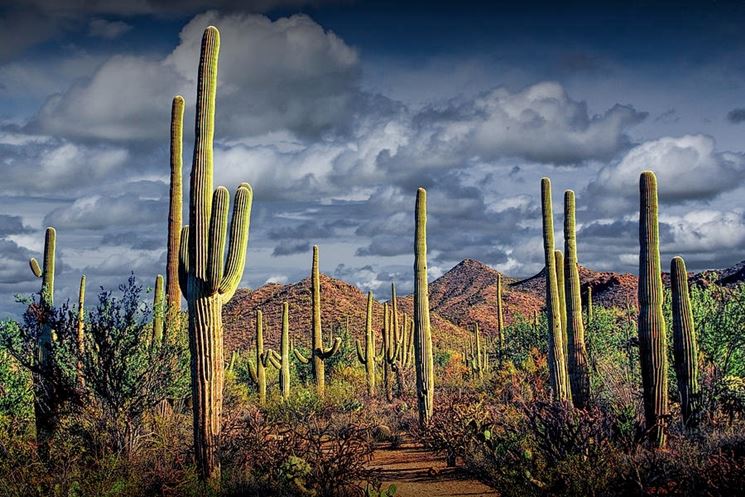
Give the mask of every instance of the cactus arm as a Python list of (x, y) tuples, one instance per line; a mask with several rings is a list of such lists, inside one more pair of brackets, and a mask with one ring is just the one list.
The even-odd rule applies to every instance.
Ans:
[(297, 360), (303, 364), (309, 364), (310, 360), (301, 354), (298, 350), (293, 348), (293, 353), (297, 359)]
[(335, 337), (332, 346), (327, 349), (320, 347), (316, 350), (316, 354), (323, 360), (327, 359), (336, 354), (340, 348), (341, 344), (341, 337)]
[(181, 298), (179, 291), (179, 261), (180, 239), (182, 224), (182, 204), (183, 194), (182, 189), (183, 129), (184, 99), (182, 96), (176, 95), (172, 101), (170, 138), (170, 165), (171, 171), (169, 197), (170, 197), (168, 220), (166, 291), (169, 309), (180, 310)]
[(266, 367), (271, 366), (277, 369), (281, 369), (281, 363), (277, 358), (278, 354), (271, 349), (267, 349), (264, 353), (262, 357), (262, 364)]
[(187, 294), (189, 266), (189, 226), (187, 225), (181, 229), (179, 256), (179, 285), (182, 295), (186, 298), (188, 298)]
[(35, 258), (32, 257), (29, 262), (31, 270), (35, 277), (40, 278), (42, 275), (42, 270), (38, 262)]
[(247, 363), (250, 376), (251, 379), (254, 384), (258, 385), (258, 376), (257, 369), (255, 365), (249, 361)]
[(212, 209), (209, 233), (209, 252), (207, 277), (209, 293), (213, 294), (217, 292), (222, 278), (224, 250), (225, 249), (228, 211), (229, 195), (228, 190), (224, 187), (220, 186), (214, 191), (212, 203)]
[(233, 213), (230, 229), (230, 238), (224, 274), (219, 289), (225, 303), (232, 298), (239, 284), (244, 272), (247, 248), (249, 237), (250, 219), (253, 196), (252, 187), (247, 183), (242, 183), (236, 191), (234, 200)]
[(360, 363), (365, 364), (367, 364), (367, 359), (366, 359), (360, 343), (359, 339), (355, 340), (356, 346), (357, 357)]

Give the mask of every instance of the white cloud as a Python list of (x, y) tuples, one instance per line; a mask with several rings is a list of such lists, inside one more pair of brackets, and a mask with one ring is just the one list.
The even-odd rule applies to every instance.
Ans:
[(104, 19), (97, 18), (90, 21), (89, 26), (89, 35), (94, 37), (111, 40), (119, 37), (130, 30), (131, 30), (132, 26), (122, 21), (111, 21)]

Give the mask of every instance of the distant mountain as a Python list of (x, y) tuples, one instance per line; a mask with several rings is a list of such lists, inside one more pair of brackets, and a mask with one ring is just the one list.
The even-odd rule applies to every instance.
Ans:
[[(227, 351), (249, 349), (255, 345), (255, 311), (261, 309), (264, 316), (264, 334), (265, 346), (277, 348), (281, 330), (282, 305), (286, 300), (289, 304), (290, 335), (298, 345), (310, 347), (311, 311), (311, 282), (309, 277), (299, 282), (285, 285), (273, 283), (265, 285), (255, 290), (239, 289), (223, 310), (224, 338)], [(365, 327), (367, 295), (349, 283), (321, 274), (321, 305), (322, 323), (326, 345), (330, 344), (329, 332), (345, 325), (348, 317), (353, 337), (364, 337)], [(453, 346), (463, 344), (468, 332), (434, 312), (431, 317), (435, 345)], [(383, 304), (376, 300), (373, 306), (374, 321), (373, 328), (377, 335), (376, 346), (381, 343), (380, 335), (383, 325)], [(401, 311), (411, 315), (411, 306), (402, 303)]]
[[(475, 322), (486, 335), (494, 335), (496, 331), (496, 286), (498, 271), (476, 260), (465, 259), (429, 285), (433, 340), (437, 346), (461, 347), (465, 342)], [(228, 351), (252, 348), (255, 338), (255, 311), (260, 308), (264, 314), (265, 344), (277, 348), (281, 329), (281, 311), (284, 300), (290, 304), (290, 332), (296, 343), (309, 347), (311, 310), (310, 277), (289, 285), (267, 284), (255, 290), (239, 289), (231, 301), (224, 307), (225, 341)], [(341, 280), (321, 275), (322, 319), (325, 337), (333, 329), (343, 327), (348, 317), (353, 336), (362, 337), (365, 329), (366, 295), (356, 287)], [(637, 276), (628, 273), (598, 272), (580, 266), (583, 306), (587, 287), (592, 287), (594, 305), (623, 307), (637, 304)], [(511, 323), (519, 314), (529, 318), (544, 307), (546, 279), (544, 270), (529, 278), (517, 281), (503, 275), (503, 298), (506, 324)], [(693, 284), (718, 284), (730, 287), (745, 280), (745, 260), (729, 268), (692, 273), (688, 277)], [(383, 319), (383, 303), (375, 300), (374, 309), (374, 327), (379, 345)], [(399, 298), (399, 310), (410, 315), (413, 311), (411, 295)], [(663, 273), (663, 281), (669, 285), (669, 274)]]

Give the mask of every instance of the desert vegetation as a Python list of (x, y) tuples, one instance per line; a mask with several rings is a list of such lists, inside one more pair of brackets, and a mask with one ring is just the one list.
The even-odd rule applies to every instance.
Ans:
[[(712, 272), (691, 278), (681, 257), (670, 260), (670, 272), (664, 274), (659, 245), (657, 179), (650, 170), (639, 176), (639, 292), (622, 303), (598, 299), (608, 282), (586, 276), (577, 247), (574, 191), (564, 191), (564, 251), (555, 249), (551, 180), (540, 179), (545, 270), (534, 278), (516, 282), (488, 268), (464, 261), (441, 280), (469, 271), (462, 287), (448, 282), (448, 293), (427, 279), (427, 197), (422, 187), (413, 196), (414, 295), (398, 296), (393, 282), (388, 303), (340, 285), (325, 293), (334, 284), (319, 272), (320, 246), (313, 245), (310, 274), (296, 299), (289, 289), (276, 288), (250, 306), (239, 287), (246, 263), (253, 192), (248, 182), (238, 185), (229, 217), (229, 190), (214, 186), (212, 151), (220, 37), (216, 27), (204, 31), (199, 66), (194, 155), (189, 185), (188, 226), (182, 226), (182, 134), (185, 99), (174, 97), (171, 120), (171, 206), (169, 215), (166, 278), (157, 274), (151, 287), (132, 277), (115, 290), (102, 290), (86, 303), (86, 278), (82, 275), (78, 302), (54, 302), (55, 249), (58, 233), (47, 228), (42, 264), (31, 259), (31, 272), (42, 280), (39, 294), (19, 298), (23, 318), (4, 322), (0, 328), (0, 494), (10, 496), (83, 496), (296, 495), (301, 496), (394, 495), (406, 489), (391, 483), (373, 462), (374, 454), (409, 442), (438, 455), (448, 467), (458, 466), (502, 495), (736, 495), (745, 483), (745, 284), (723, 282)], [(340, 308), (343, 292), (355, 298), (354, 309), (339, 309), (331, 319), (327, 309)], [(465, 295), (457, 313), (452, 303)], [(468, 314), (478, 307), (485, 315)]]

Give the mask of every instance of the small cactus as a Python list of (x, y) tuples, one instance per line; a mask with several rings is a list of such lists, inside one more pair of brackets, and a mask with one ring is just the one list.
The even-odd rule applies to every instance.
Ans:
[(78, 386), (80, 387), (84, 386), (83, 370), (83, 366), (81, 358), (85, 350), (85, 301), (86, 277), (83, 273), (81, 277), (79, 289), (78, 309), (77, 330), (76, 340), (77, 352), (79, 358), (77, 364), (77, 378)]
[(261, 310), (256, 310), (256, 338), (254, 364), (249, 363), (249, 372), (252, 380), (257, 387), (260, 405), (266, 404), (266, 367), (269, 356), (264, 354), (263, 323), (263, 314)]
[(365, 332), (365, 348), (363, 353), (359, 340), (356, 341), (356, 347), (358, 360), (365, 366), (368, 391), (369, 397), (374, 397), (376, 389), (375, 380), (375, 338), (372, 327), (373, 311), (373, 292), (369, 291), (367, 299), (366, 319)]
[(639, 235), (640, 247), (638, 296), (639, 306), (638, 329), (644, 405), (646, 426), (653, 444), (662, 447), (665, 443), (665, 425), (668, 412), (667, 377), (667, 350), (666, 327), (662, 308), (663, 296), (659, 249), (658, 206), (656, 175), (650, 171), (643, 171), (640, 177), (640, 214)]
[(499, 361), (502, 361), (504, 350), (504, 333), (505, 329), (504, 322), (504, 314), (502, 294), (502, 274), (498, 272), (497, 277), (496, 304), (497, 304), (497, 331), (498, 351)]
[(314, 245), (311, 278), (312, 310), (311, 333), (312, 346), (310, 359), (305, 357), (296, 349), (292, 350), (299, 361), (304, 364), (312, 363), (312, 370), (316, 385), (317, 393), (322, 398), (325, 394), (325, 374), (324, 361), (338, 352), (342, 340), (338, 337), (334, 338), (332, 344), (328, 348), (324, 347), (323, 340), (321, 322), (321, 305), (320, 284), (319, 261), (319, 249), (317, 245)]
[(162, 342), (164, 329), (164, 283), (163, 276), (159, 274), (156, 278), (153, 299), (153, 328), (152, 345), (157, 346)]
[(419, 188), (417, 192), (415, 212), (415, 252), (414, 273), (415, 277), (414, 286), (414, 342), (418, 408), (420, 426), (424, 427), (428, 425), (433, 414), (434, 402), (434, 368), (429, 308), (428, 276), (427, 270), (426, 211), (426, 192), (425, 188)]
[(687, 272), (684, 260), (680, 257), (674, 257), (671, 262), (671, 272), (674, 360), (678, 389), (680, 394), (682, 419), (684, 427), (695, 428), (698, 422), (700, 398), (701, 394), (698, 375), (698, 348), (688, 288)]
[(554, 398), (560, 401), (566, 401), (570, 400), (569, 384), (566, 366), (566, 359), (564, 355), (563, 334), (561, 322), (560, 300), (555, 265), (553, 219), (551, 200), (551, 184), (549, 178), (543, 177), (541, 183), (545, 266), (546, 280), (546, 305), (548, 321), (549, 335), (548, 361), (550, 382)]
[(586, 323), (588, 327), (591, 324), (593, 319), (593, 308), (592, 291), (592, 287), (588, 284), (586, 291)]

